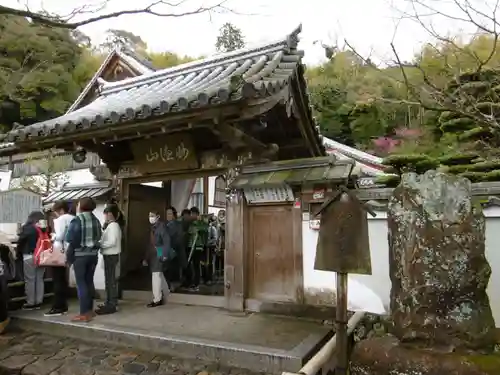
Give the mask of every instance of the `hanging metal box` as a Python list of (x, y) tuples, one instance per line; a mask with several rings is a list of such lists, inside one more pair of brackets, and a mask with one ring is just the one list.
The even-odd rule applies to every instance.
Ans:
[(369, 243), (367, 213), (360, 202), (349, 197), (346, 199), (341, 199), (332, 202), (322, 209), (321, 213), (320, 226), (314, 266), (316, 270), (358, 274), (371, 274), (371, 261)]

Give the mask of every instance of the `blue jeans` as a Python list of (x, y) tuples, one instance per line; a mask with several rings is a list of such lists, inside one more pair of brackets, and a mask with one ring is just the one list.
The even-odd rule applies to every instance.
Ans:
[(93, 311), (93, 305), (95, 294), (94, 279), (94, 275), (98, 261), (98, 256), (82, 256), (80, 257), (76, 257), (73, 265), (74, 269), (80, 308), (80, 314), (82, 315), (87, 314)]

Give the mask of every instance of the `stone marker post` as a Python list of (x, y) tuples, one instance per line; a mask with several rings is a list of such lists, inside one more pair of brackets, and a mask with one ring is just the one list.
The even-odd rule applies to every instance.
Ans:
[(485, 219), (480, 206), (472, 203), (470, 180), (434, 171), (429, 171), (421, 176), (411, 173), (403, 175), (401, 183), (394, 191), (389, 201), (388, 214), (390, 278), (392, 282), (391, 295), (391, 313), (394, 324), (394, 333), (401, 342), (419, 342), (426, 345), (447, 347), (455, 349), (475, 349), (492, 347), (494, 343), (494, 322), (486, 290), (490, 276), (491, 270), (485, 256)]
[(491, 272), (490, 267), (485, 257), (485, 219), (480, 206), (473, 204), (471, 194), (471, 183), (466, 179), (429, 170), (424, 175), (408, 174), (403, 175), (400, 185), (395, 188), (389, 201), (388, 214), (389, 271), (392, 284), (391, 293), (391, 319), (393, 323), (393, 334), (364, 340), (357, 344), (352, 355), (352, 375), (385, 375), (390, 374), (417, 375), (498, 375), (500, 370), (500, 356), (492, 352), (495, 342), (495, 326), (486, 290)]

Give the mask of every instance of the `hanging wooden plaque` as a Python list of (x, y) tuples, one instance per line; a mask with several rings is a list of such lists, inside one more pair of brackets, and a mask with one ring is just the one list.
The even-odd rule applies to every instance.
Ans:
[(199, 165), (192, 140), (189, 134), (178, 133), (165, 136), (160, 136), (148, 139), (143, 139), (132, 142), (131, 146), (134, 157), (134, 164), (138, 171), (142, 173), (152, 173), (168, 171), (197, 169)]
[(321, 214), (319, 234), (316, 251), (315, 265), (314, 266), (316, 270), (358, 274), (371, 274), (371, 261), (369, 243), (367, 213), (358, 201), (346, 196), (347, 198), (335, 201), (322, 210)]

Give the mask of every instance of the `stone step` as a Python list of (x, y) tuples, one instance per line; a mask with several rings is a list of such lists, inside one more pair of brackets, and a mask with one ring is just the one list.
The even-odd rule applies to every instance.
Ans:
[[(8, 292), (9, 300), (8, 302), (10, 310), (17, 310), (21, 308), (25, 301), (26, 297), (24, 287), (24, 281), (14, 281), (7, 284), (8, 288)], [(47, 277), (44, 281), (45, 288), (44, 301), (46, 301), (53, 297), (52, 279)]]
[[(213, 327), (214, 330), (220, 329), (241, 330), (241, 336), (249, 335), (252, 343), (256, 343), (256, 336), (283, 336), (284, 343), (276, 344), (276, 338), (258, 340), (265, 345), (246, 344), (245, 338), (234, 340), (234, 333), (230, 338), (232, 342), (215, 339), (208, 339), (200, 327), (200, 335), (196, 337), (196, 332), (190, 327), (189, 336), (178, 334), (183, 332), (182, 328), (173, 333), (169, 326), (161, 331), (145, 324), (140, 328), (125, 321), (121, 322), (119, 316), (126, 313), (123, 307), (124, 312), (115, 313), (116, 321), (111, 318), (114, 316), (98, 317), (90, 323), (72, 323), (69, 316), (57, 317), (43, 317), (43, 312), (13, 312), (13, 326), (23, 330), (78, 339), (93, 343), (104, 343), (108, 345), (118, 345), (153, 353), (187, 359), (195, 359), (230, 367), (236, 367), (252, 371), (278, 374), (284, 371), (294, 372), (299, 370), (302, 366), (334, 334), (325, 327), (312, 326), (312, 332), (308, 331), (307, 326), (296, 326), (292, 324), (279, 322), (277, 317), (272, 317), (268, 330), (260, 321), (254, 332), (251, 325), (247, 324), (238, 329), (236, 320), (240, 318), (221, 316), (220, 327), (226, 328)], [(274, 321), (279, 325), (290, 324), (285, 327), (273, 329)], [(299, 336), (293, 332), (296, 327), (303, 331)], [(169, 319), (169, 311), (165, 310), (164, 319)], [(265, 333), (259, 335), (260, 330)]]

